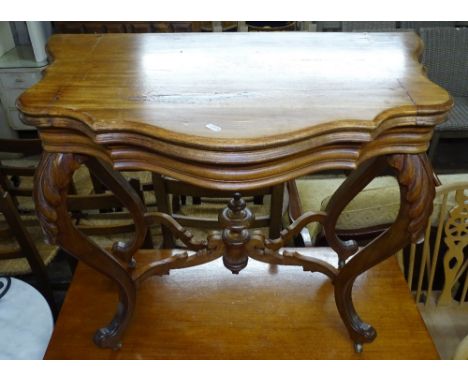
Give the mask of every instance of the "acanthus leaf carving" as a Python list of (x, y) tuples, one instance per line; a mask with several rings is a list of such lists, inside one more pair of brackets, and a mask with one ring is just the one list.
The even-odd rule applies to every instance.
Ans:
[(70, 153), (50, 153), (44, 152), (35, 175), (35, 184), (40, 186), (34, 188), (34, 200), (39, 221), (49, 243), (55, 244), (59, 233), (57, 208), (61, 205), (66, 196), (73, 174), (85, 160), (82, 156), (78, 156)]
[(410, 219), (408, 230), (412, 242), (418, 242), (422, 240), (426, 226), (433, 209), (433, 200), (435, 196), (435, 179), (433, 174), (428, 172), (430, 168), (426, 154), (420, 154), (409, 155), (401, 154), (395, 154), (388, 157), (388, 161), (389, 165), (397, 170), (397, 179), (400, 185), (406, 189), (405, 197), (409, 210), (408, 215)]

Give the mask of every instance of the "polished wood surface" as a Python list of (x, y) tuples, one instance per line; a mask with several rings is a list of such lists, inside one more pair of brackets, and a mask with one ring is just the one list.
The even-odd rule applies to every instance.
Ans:
[[(432, 129), (427, 127), (442, 122), (453, 102), (447, 92), (427, 79), (417, 59), (423, 49), (420, 40), (415, 33), (302, 33), (286, 32), (280, 34), (240, 33), (62, 35), (55, 35), (49, 40), (48, 49), (53, 60), (42, 81), (19, 97), (17, 104), (26, 122), (43, 127), (41, 134), (47, 151), (70, 151), (99, 156), (122, 169), (144, 168), (206, 187), (226, 188), (228, 183), (249, 189), (274, 184), (273, 175), (291, 178), (329, 167), (333, 159), (342, 168), (351, 168), (373, 156), (394, 152), (417, 153), (427, 149)], [(108, 151), (98, 150), (89, 140), (106, 147)], [(148, 155), (157, 155), (158, 161), (150, 161)], [(231, 168), (235, 165), (242, 165), (242, 172)], [(179, 159), (186, 162), (181, 172)], [(292, 155), (298, 156), (294, 162), (287, 159)], [(352, 143), (352, 147), (339, 147), (345, 143)], [(201, 163), (205, 176), (200, 174)]]
[[(424, 76), (421, 66), (415, 58), (422, 48), (416, 35), (412, 33), (374, 34), (283, 33), (279, 34), (239, 34), (97, 35), (54, 35), (47, 45), (54, 61), (48, 68), (44, 81), (21, 97), (19, 103), (21, 109), (34, 115), (61, 110), (61, 115), (69, 113), (90, 124), (94, 131), (129, 129), (159, 136), (158, 127), (174, 133), (198, 136), (197, 142), (183, 142), (198, 145), (207, 140), (227, 139), (254, 146), (269, 144), (283, 134), (283, 139), (294, 139), (291, 134), (315, 125), (327, 124), (314, 130), (360, 127), (365, 131), (372, 131), (384, 117), (381, 113), (400, 114), (415, 112), (416, 106), (439, 109), (450, 102), (448, 94)], [(219, 131), (205, 127), (210, 123), (220, 127)], [(250, 138), (261, 138), (263, 142), (252, 142)]]
[[(59, 317), (46, 355), (46, 359), (437, 359), (437, 354), (396, 262), (393, 257), (374, 268), (356, 281), (355, 292), (357, 304), (365, 318), (375, 323), (379, 333), (378, 341), (366, 347), (364, 353), (356, 354), (348, 339), (335, 307), (333, 296), (333, 286), (324, 275), (305, 273), (294, 267), (274, 267), (254, 261), (239, 275), (232, 275), (217, 261), (196, 268), (174, 271), (168, 276), (152, 278), (142, 285), (137, 301), (134, 319), (125, 335), (122, 349), (115, 351), (95, 347), (91, 339), (94, 330), (108, 321), (117, 296), (113, 283), (82, 264), (79, 265)], [(336, 255), (324, 250), (317, 256), (336, 265)], [(145, 262), (153, 257), (142, 253)]]

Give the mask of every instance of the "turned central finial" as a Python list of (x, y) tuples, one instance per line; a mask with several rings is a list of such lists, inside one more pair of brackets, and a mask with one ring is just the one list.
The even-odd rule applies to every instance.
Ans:
[(228, 204), (228, 208), (232, 211), (234, 212), (238, 212), (244, 210), (246, 206), (246, 202), (242, 199), (241, 194), (237, 192), (237, 193), (234, 194), (233, 199), (230, 200)]
[(225, 253), (223, 257), (224, 265), (234, 273), (237, 273), (247, 265), (248, 257), (245, 249), (245, 245), (250, 239), (250, 235), (248, 229), (255, 218), (254, 215), (247, 206), (246, 201), (242, 198), (240, 193), (235, 193), (229, 202), (227, 207), (220, 211), (218, 218), (220, 224), (223, 228), (222, 236), (225, 247)]

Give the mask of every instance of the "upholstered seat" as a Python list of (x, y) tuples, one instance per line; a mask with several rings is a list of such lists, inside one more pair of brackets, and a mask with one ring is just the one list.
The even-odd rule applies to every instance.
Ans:
[[(360, 193), (353, 199), (345, 209), (339, 218), (337, 224), (337, 229), (342, 230), (353, 230), (391, 224), (396, 218), (400, 204), (400, 197), (399, 188), (394, 178), (390, 176), (383, 176), (375, 179)], [(304, 212), (307, 211), (324, 211), (333, 193), (337, 189), (344, 179), (342, 176), (337, 178), (313, 179), (300, 179), (296, 181)], [(468, 174), (452, 174), (448, 175), (441, 175), (439, 178), (443, 184), (450, 183), (459, 182), (468, 180)], [(307, 227), (313, 243), (321, 232), (321, 225), (313, 223)], [(441, 203), (440, 198), (436, 198), (434, 202), (434, 211), (432, 224), (435, 225), (438, 219)], [(449, 207), (454, 205), (453, 194), (448, 201)]]

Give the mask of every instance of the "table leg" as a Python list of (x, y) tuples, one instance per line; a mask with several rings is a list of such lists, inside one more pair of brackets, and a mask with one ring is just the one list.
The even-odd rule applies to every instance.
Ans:
[[(117, 284), (119, 291), (119, 301), (116, 314), (110, 323), (96, 332), (94, 340), (98, 346), (103, 347), (118, 348), (123, 334), (131, 319), (135, 305), (136, 293), (136, 284), (132, 279), (127, 268), (132, 265), (132, 256), (142, 243), (146, 234), (146, 227), (142, 226), (144, 212), (141, 201), (138, 196), (119, 174), (100, 162), (81, 155), (45, 152), (42, 157), (35, 176), (34, 196), (38, 217), (45, 234), (50, 242), (58, 244), (67, 252), (111, 279)], [(92, 167), (98, 170), (101, 179), (104, 183), (121, 201), (129, 210), (135, 220), (136, 226), (136, 236), (130, 243), (116, 243), (111, 252), (101, 248), (77, 229), (74, 225), (67, 208), (67, 193), (74, 171), (88, 159)]]
[(346, 259), (355, 254), (358, 249), (357, 243), (353, 240), (343, 241), (336, 235), (335, 229), (339, 216), (352, 199), (374, 179), (378, 175), (382, 173), (383, 170), (387, 165), (384, 157), (377, 157), (366, 162), (360, 166), (347, 177), (331, 198), (325, 210), (327, 217), (323, 223), (323, 227), (327, 241), (330, 247), (337, 252), (339, 260), (339, 268), (343, 268)]
[[(352, 299), (352, 290), (354, 282), (359, 275), (381, 262), (395, 253), (410, 242), (415, 242), (423, 238), (425, 227), (432, 212), (432, 204), (435, 194), (435, 180), (429, 163), (425, 154), (396, 154), (387, 157), (387, 162), (394, 171), (400, 187), (400, 199), (401, 203), (398, 216), (394, 224), (377, 238), (361, 249), (345, 264), (334, 280), (335, 288), (335, 299), (338, 310), (346, 326), (357, 351), (361, 351), (363, 343), (372, 341), (376, 336), (376, 331), (372, 326), (362, 321), (354, 307)], [(368, 179), (361, 171), (356, 170), (356, 175), (351, 175), (349, 182), (344, 182), (338, 194), (348, 194), (345, 200), (351, 200), (360, 190), (362, 184), (355, 188), (355, 184)], [(374, 166), (364, 168), (364, 172), (374, 174)]]

